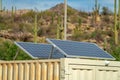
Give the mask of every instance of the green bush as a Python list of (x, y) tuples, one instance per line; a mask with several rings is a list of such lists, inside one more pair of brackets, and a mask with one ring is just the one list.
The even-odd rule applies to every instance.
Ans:
[(0, 30), (7, 29), (6, 25), (4, 23), (0, 23)]
[[(0, 47), (1, 45), (0, 50), (0, 60), (14, 60), (14, 59), (16, 55), (16, 51), (17, 53), (18, 48), (15, 44), (10, 41), (4, 41), (0, 43)], [(22, 60), (31, 59), (29, 56), (22, 51), (20, 50), (16, 58), (18, 60)]]
[(117, 46), (113, 44), (111, 44), (111, 48), (107, 51), (112, 54), (112, 56), (116, 58), (117, 61), (120, 61), (120, 45), (118, 46)]

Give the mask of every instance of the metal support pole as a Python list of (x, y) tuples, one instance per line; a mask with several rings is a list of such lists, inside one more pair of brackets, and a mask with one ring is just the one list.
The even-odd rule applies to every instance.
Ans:
[(48, 59), (51, 59), (52, 57), (52, 55), (54, 51), (54, 48), (53, 45), (50, 53)]
[(67, 0), (64, 0), (64, 40), (67, 40)]

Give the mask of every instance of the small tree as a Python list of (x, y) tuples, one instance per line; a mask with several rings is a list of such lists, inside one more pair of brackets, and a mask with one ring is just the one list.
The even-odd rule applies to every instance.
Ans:
[(102, 10), (102, 15), (111, 15), (112, 13), (113, 12), (109, 10), (108, 7), (103, 7)]

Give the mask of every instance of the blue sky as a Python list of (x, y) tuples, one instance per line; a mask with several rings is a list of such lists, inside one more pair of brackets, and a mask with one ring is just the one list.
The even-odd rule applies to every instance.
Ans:
[[(12, 6), (13, 5), (17, 7), (17, 9), (32, 9), (37, 8), (39, 10), (45, 10), (50, 8), (56, 5), (57, 4), (62, 3), (65, 1), (63, 0), (3, 0), (3, 6), (4, 6), (8, 9), (10, 10)], [(89, 11), (87, 12), (91, 11), (94, 6), (94, 0), (66, 0), (68, 1), (68, 5), (69, 5), (76, 9), (84, 11)], [(114, 0), (98, 0), (99, 4), (100, 2), (101, 8), (103, 6), (107, 6), (108, 7), (112, 10), (113, 10), (113, 6)]]

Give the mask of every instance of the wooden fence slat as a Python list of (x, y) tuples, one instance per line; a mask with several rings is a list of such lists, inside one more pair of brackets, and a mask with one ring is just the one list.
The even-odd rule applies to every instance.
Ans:
[(23, 78), (24, 72), (23, 74), (24, 69), (23, 71), (24, 67), (23, 69), (23, 64), (19, 64), (19, 80), (23, 80)]
[(3, 64), (3, 80), (7, 80), (7, 65), (5, 64)]
[(35, 67), (33, 63), (31, 63), (30, 66), (30, 80), (35, 80)]
[(59, 66), (60, 60), (37, 60), (33, 61), (29, 62), (31, 61), (4, 61), (0, 62), (0, 80), (59, 80)]
[(48, 80), (53, 80), (53, 64), (52, 63), (48, 63)]
[(46, 63), (42, 63), (42, 80), (47, 80), (47, 67)]
[(14, 65), (13, 76), (13, 80), (18, 80), (18, 64), (14, 63), (16, 64), (12, 64)]
[(2, 80), (2, 65), (0, 63), (0, 80)]
[(59, 63), (55, 62), (54, 65), (54, 80), (59, 80)]
[(29, 64), (27, 63), (25, 63), (25, 80), (29, 80)]
[(41, 80), (41, 64), (37, 63), (36, 64), (36, 70), (34, 71), (36, 71), (35, 75), (36, 73), (36, 80)]
[(13, 73), (12, 70), (13, 72), (13, 68), (11, 64), (8, 64), (8, 80), (14, 80), (12, 79), (13, 75), (12, 77)]

